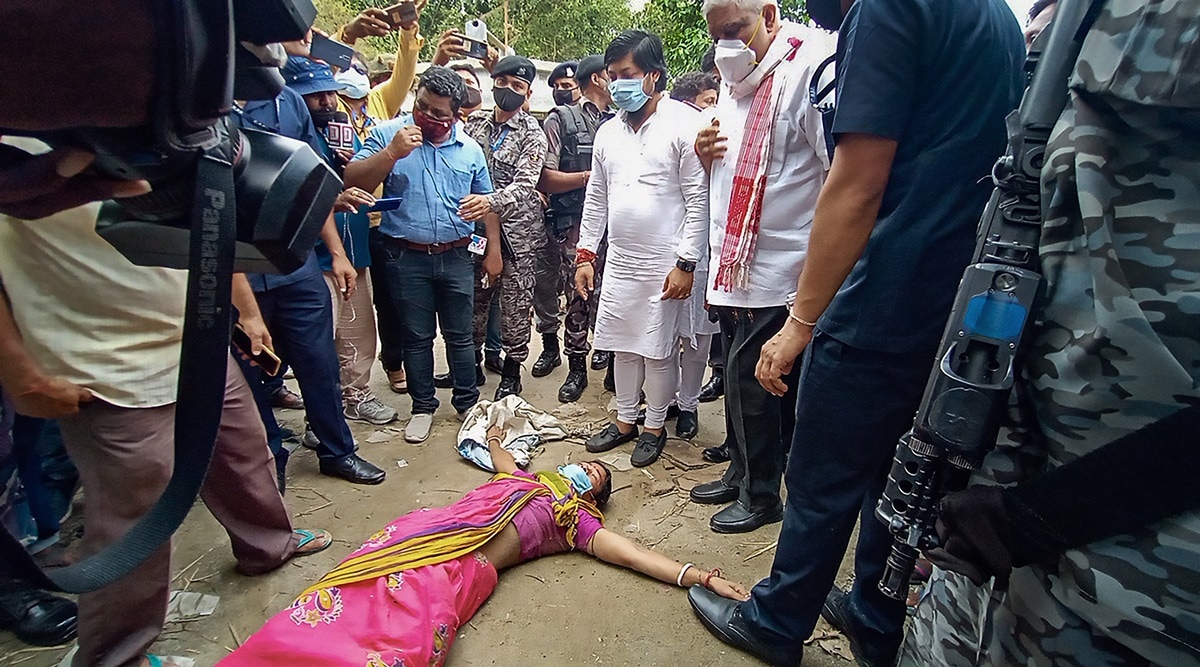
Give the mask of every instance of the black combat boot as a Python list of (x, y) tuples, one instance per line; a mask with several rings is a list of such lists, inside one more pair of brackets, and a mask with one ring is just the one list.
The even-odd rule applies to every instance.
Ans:
[(574, 354), (568, 356), (569, 372), (558, 393), (558, 398), (561, 403), (570, 403), (578, 400), (588, 385), (586, 355), (580, 354)]
[(520, 362), (506, 356), (500, 382), (495, 394), (494, 400), (499, 400), (510, 395), (518, 395), (522, 392), (521, 375), (521, 366)]
[(542, 335), (543, 341), (543, 351), (532, 366), (531, 373), (532, 376), (538, 378), (549, 375), (554, 369), (561, 365), (561, 357), (558, 339), (556, 333), (546, 333)]

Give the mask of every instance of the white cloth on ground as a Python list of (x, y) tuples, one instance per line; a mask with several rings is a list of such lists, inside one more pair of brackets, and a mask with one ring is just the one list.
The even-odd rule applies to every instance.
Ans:
[(663, 301), (663, 282), (679, 258), (697, 262), (708, 261), (708, 178), (692, 146), (703, 117), (686, 104), (664, 97), (659, 100), (655, 111), (635, 133), (622, 115), (600, 127), (594, 143), (592, 171), (586, 193), (578, 247), (595, 252), (606, 231), (608, 236), (603, 289), (599, 297), (594, 346), (598, 349), (636, 354), (653, 360), (676, 356), (679, 336), (690, 340), (697, 334), (695, 300), (704, 298), (698, 283), (692, 299)]
[[(726, 85), (716, 107), (721, 134), (727, 138), (725, 155), (713, 161), (710, 182), (710, 244), (712, 248), (706, 292), (708, 304), (742, 308), (760, 308), (782, 306), (795, 294), (796, 285), (806, 255), (809, 235), (818, 195), (824, 182), (829, 163), (821, 114), (809, 101), (809, 84), (816, 69), (835, 49), (834, 37), (819, 30), (785, 21), (763, 65), (775, 62), (770, 54), (789, 50), (788, 37), (798, 38), (803, 42), (791, 61), (784, 61), (774, 69), (773, 93), (780, 96), (758, 235), (751, 263), (749, 288), (726, 291), (712, 289), (725, 237), (726, 219), (746, 121), (753, 99), (753, 94), (736, 99)], [(828, 80), (833, 74), (830, 67), (822, 80)]]
[(481, 400), (470, 409), (458, 434), (457, 451), (465, 458), (485, 470), (496, 472), (486, 440), (488, 429), (494, 425), (503, 429), (504, 434), (501, 447), (512, 454), (518, 466), (525, 468), (529, 464), (534, 450), (544, 441), (561, 440), (567, 435), (556, 417), (535, 408), (519, 396), (509, 395), (498, 401)]

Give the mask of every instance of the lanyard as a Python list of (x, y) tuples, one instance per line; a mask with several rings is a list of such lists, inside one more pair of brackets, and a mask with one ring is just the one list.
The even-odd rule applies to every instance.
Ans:
[(500, 148), (508, 135), (510, 127), (506, 126), (501, 129), (500, 137), (491, 145), (491, 152), (494, 153)]

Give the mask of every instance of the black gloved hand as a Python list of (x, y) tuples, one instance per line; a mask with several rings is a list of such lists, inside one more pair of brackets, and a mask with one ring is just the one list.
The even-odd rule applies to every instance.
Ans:
[(966, 576), (977, 586), (994, 577), (998, 589), (1006, 589), (1012, 568), (1048, 560), (1059, 552), (1034, 539), (1019, 526), (1023, 513), (1014, 510), (1012, 499), (1007, 497), (1004, 488), (992, 486), (975, 486), (946, 496), (939, 504), (939, 516), (936, 527), (942, 546), (927, 551), (926, 555), (937, 566)]

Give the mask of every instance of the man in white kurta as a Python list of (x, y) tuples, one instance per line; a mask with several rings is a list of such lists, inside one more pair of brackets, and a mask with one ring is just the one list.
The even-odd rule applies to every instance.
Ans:
[[(821, 63), (833, 53), (835, 44), (828, 33), (782, 20), (773, 0), (759, 0), (755, 9), (733, 0), (707, 0), (703, 6), (711, 33), (717, 40), (716, 57), (724, 86), (716, 109), (717, 122), (702, 130), (695, 147), (704, 160), (710, 159), (711, 260), (706, 299), (719, 318), (727, 356), (725, 370), (726, 429), (731, 463), (723, 478), (693, 488), (691, 500), (706, 504), (732, 503), (711, 518), (712, 530), (723, 533), (747, 532), (781, 519), (780, 485), (794, 420), (796, 377), (788, 379), (789, 393), (782, 398), (771, 395), (756, 381), (754, 371), (763, 344), (782, 328), (807, 251), (809, 229), (829, 164), (821, 113), (810, 101), (810, 85)], [(738, 195), (761, 203), (761, 210), (730, 205)], [(757, 112), (761, 141), (751, 138)], [(816, 84), (819, 91), (832, 77), (831, 70)]]
[[(617, 420), (587, 442), (588, 451), (600, 452), (637, 439), (631, 462), (640, 467), (656, 461), (666, 441), (664, 426), (667, 408), (678, 388), (681, 347), (702, 360), (707, 352), (707, 337), (703, 337), (703, 266), (708, 251), (707, 176), (692, 144), (701, 119), (695, 110), (664, 95), (666, 69), (659, 37), (640, 31), (625, 31), (613, 41), (605, 55), (614, 101), (622, 110), (619, 117), (601, 127), (595, 138), (592, 170), (584, 205), (577, 256), (577, 286), (586, 292), (592, 277), (591, 261), (606, 231), (608, 239), (604, 289), (600, 298), (595, 331), (595, 347), (615, 352), (614, 369), (618, 407)], [(644, 432), (639, 435), (635, 424), (641, 391), (645, 391), (647, 406)]]

